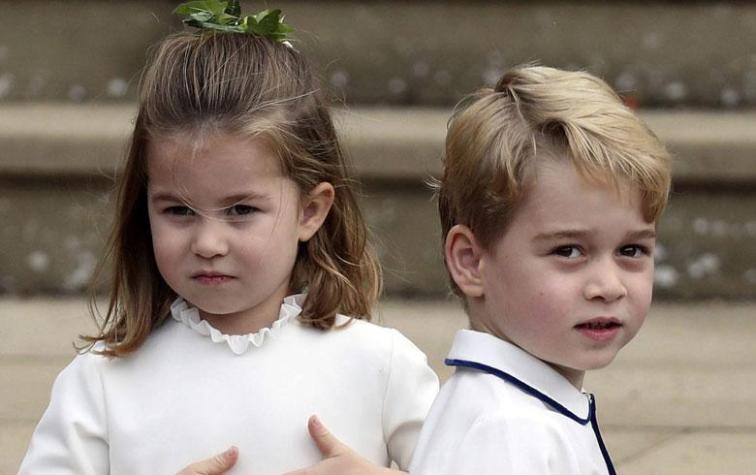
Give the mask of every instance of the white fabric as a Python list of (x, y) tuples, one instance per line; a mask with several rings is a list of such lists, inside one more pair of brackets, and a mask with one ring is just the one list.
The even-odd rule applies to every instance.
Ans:
[[(331, 431), (355, 450), (377, 464), (388, 465), (392, 458), (402, 467), (408, 466), (423, 420), (438, 389), (438, 381), (422, 353), (398, 332), (355, 319), (342, 329), (322, 331), (302, 325), (296, 318), (300, 302), (288, 298), (275, 325), (255, 334), (230, 338), (192, 318), (193, 313), (179, 300), (174, 307), (174, 318), (155, 331), (136, 353), (125, 358), (111, 359), (89, 353), (79, 356), (55, 379), (50, 404), (34, 433), (19, 473), (39, 475), (54, 474), (173, 474), (185, 466), (234, 445), (240, 448), (240, 460), (230, 474), (279, 474), (318, 462), (321, 456), (307, 434), (306, 423), (309, 416), (316, 413)], [(337, 323), (344, 324), (348, 319), (339, 315)]]
[(190, 306), (183, 298), (178, 298), (171, 306), (171, 314), (174, 319), (183, 323), (202, 335), (207, 336), (215, 343), (226, 343), (232, 352), (238, 355), (242, 354), (250, 349), (250, 344), (255, 347), (260, 347), (268, 336), (279, 332), (281, 328), (297, 317), (301, 313), (302, 309), (298, 300), (304, 299), (304, 294), (290, 296), (285, 298), (280, 309), (278, 319), (272, 323), (270, 327), (266, 327), (255, 333), (240, 335), (230, 335), (224, 334), (212, 326), (206, 321), (201, 319), (197, 308)]
[[(584, 425), (559, 412), (545, 402), (498, 376), (477, 370), (458, 366), (450, 379), (444, 384), (425, 422), (410, 469), (411, 475), (481, 475), (492, 474), (583, 475), (606, 474), (608, 470), (590, 423)], [(551, 398), (581, 419), (589, 419), (589, 398), (552, 368), (518, 347), (488, 334), (462, 329), (456, 335), (448, 359), (471, 361), (498, 369)]]

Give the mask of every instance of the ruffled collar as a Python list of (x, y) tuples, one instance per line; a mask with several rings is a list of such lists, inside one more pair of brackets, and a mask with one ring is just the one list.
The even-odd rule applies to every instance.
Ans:
[(279, 318), (269, 326), (253, 333), (238, 335), (228, 335), (211, 326), (207, 321), (201, 319), (197, 308), (191, 306), (181, 297), (177, 298), (171, 306), (171, 312), (173, 319), (187, 326), (196, 332), (204, 336), (208, 336), (214, 343), (226, 343), (234, 354), (240, 355), (255, 347), (260, 347), (268, 337), (274, 337), (285, 326), (302, 312), (302, 304), (305, 298), (305, 294), (290, 295), (284, 299), (279, 312)]

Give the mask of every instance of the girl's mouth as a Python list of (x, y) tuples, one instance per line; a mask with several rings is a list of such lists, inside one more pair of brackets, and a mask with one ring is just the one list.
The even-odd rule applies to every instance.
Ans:
[(192, 276), (193, 280), (203, 285), (219, 285), (229, 281), (234, 277), (232, 277), (227, 275), (215, 273), (200, 273)]

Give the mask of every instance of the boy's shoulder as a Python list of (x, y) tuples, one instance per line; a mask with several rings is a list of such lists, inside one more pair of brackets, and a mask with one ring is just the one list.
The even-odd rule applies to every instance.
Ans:
[(573, 424), (578, 420), (586, 422), (589, 412), (589, 403), (587, 397), (551, 368), (514, 345), (488, 334), (469, 330), (460, 330), (455, 337), (446, 363), (456, 368), (454, 373), (443, 386), (428, 419), (429, 424), (444, 427), (443, 432), (463, 434), (487, 431), (489, 427), (501, 435), (531, 432), (556, 435), (571, 433)]
[(525, 394), (518, 388), (489, 374), (467, 369), (458, 369), (443, 386), (427, 418), (420, 438), (411, 473), (442, 475), (513, 473), (549, 473), (549, 460), (557, 460), (566, 467), (565, 473), (578, 473), (575, 455), (570, 449), (572, 435), (561, 419), (562, 415), (546, 409), (541, 401)]
[(442, 387), (437, 404), (444, 406), (443, 414), (448, 418), (458, 418), (470, 427), (481, 427), (491, 423), (500, 427), (514, 427), (527, 423), (546, 426), (556, 425), (563, 416), (547, 409), (542, 401), (525, 393), (517, 387), (493, 375), (471, 369), (459, 368)]

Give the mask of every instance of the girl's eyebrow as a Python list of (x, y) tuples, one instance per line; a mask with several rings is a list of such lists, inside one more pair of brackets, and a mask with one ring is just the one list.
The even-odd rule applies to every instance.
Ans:
[(224, 198), (220, 201), (221, 206), (228, 206), (240, 203), (246, 201), (253, 201), (258, 200), (264, 201), (268, 199), (268, 196), (252, 191), (249, 192), (233, 194)]
[[(227, 206), (237, 204), (244, 201), (253, 200), (267, 200), (268, 196), (252, 191), (244, 193), (236, 193), (223, 198), (220, 201), (221, 206)], [(150, 201), (168, 201), (183, 202), (185, 200), (169, 192), (158, 192), (150, 196)]]
[(150, 201), (183, 201), (172, 194), (165, 192), (160, 192), (150, 195)]

